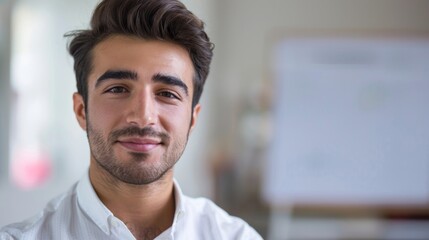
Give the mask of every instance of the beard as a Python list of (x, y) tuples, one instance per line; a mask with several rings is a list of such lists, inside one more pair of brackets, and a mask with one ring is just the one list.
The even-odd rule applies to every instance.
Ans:
[[(129, 127), (113, 131), (109, 135), (107, 139), (103, 136), (102, 131), (94, 128), (88, 119), (87, 121), (87, 133), (91, 154), (96, 163), (100, 166), (112, 176), (122, 182), (134, 185), (142, 185), (149, 184), (158, 180), (163, 177), (168, 170), (172, 169), (175, 164), (181, 156), (183, 152), (187, 142), (189, 134), (189, 130), (186, 136), (173, 142), (168, 134), (164, 132), (158, 132), (150, 127), (141, 128), (135, 127)], [(144, 161), (153, 156), (149, 153), (143, 153), (127, 152), (129, 156), (125, 159), (119, 159), (115, 153), (113, 147), (119, 138), (124, 136), (129, 137), (153, 137), (158, 138), (162, 141), (158, 148), (163, 147), (164, 151), (160, 157), (154, 161)]]

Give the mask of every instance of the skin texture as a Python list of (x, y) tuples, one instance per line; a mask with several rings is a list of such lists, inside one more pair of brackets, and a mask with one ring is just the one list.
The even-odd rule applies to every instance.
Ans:
[(75, 115), (82, 129), (87, 132), (91, 153), (90, 168), (89, 172), (92, 185), (103, 203), (111, 210), (113, 214), (124, 222), (137, 239), (152, 239), (171, 226), (175, 210), (173, 188), (173, 167), (183, 152), (190, 133), (195, 126), (200, 109), (199, 103), (192, 110), (193, 77), (194, 71), (191, 59), (185, 49), (176, 44), (157, 40), (147, 40), (119, 35), (108, 37), (93, 48), (93, 67), (88, 79), (88, 102), (86, 107), (81, 94), (75, 93), (73, 97)]

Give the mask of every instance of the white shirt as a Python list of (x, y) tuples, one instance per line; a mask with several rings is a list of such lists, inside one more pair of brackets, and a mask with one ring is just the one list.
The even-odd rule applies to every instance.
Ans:
[[(114, 239), (126, 240), (135, 238), (122, 221), (114, 216), (110, 210), (102, 203), (96, 194), (90, 182), (88, 174), (87, 174), (67, 192), (49, 202), (43, 211), (28, 220), (3, 227), (0, 231), (0, 240), (20, 239), (25, 240), (41, 239), (45, 240), (52, 239), (56, 240), (75, 239), (101, 239), (105, 240)], [(176, 208), (172, 226), (158, 236), (156, 240), (170, 239), (203, 240), (243, 239), (247, 240), (262, 239), (254, 229), (241, 219), (229, 215), (210, 200), (202, 198), (191, 198), (183, 195), (177, 182), (175, 180), (174, 185)]]

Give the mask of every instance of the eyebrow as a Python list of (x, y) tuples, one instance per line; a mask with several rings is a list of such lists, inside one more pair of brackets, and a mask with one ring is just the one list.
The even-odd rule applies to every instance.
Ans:
[[(111, 79), (121, 80), (124, 79), (131, 80), (135, 81), (138, 80), (138, 75), (136, 72), (128, 70), (108, 70), (97, 79), (96, 82), (95, 87), (99, 86), (102, 82)], [(152, 81), (180, 87), (185, 93), (187, 96), (188, 94), (188, 88), (186, 84), (179, 78), (174, 76), (158, 73), (152, 77)]]
[(103, 81), (110, 79), (115, 79), (122, 80), (120, 79), (136, 80), (138, 79), (138, 75), (136, 72), (127, 70), (108, 70), (97, 79), (95, 87), (99, 86)]
[(174, 76), (158, 73), (153, 76), (152, 79), (154, 82), (158, 82), (163, 83), (169, 85), (177, 86), (181, 88), (185, 93), (188, 97), (188, 88), (187, 86), (181, 79)]

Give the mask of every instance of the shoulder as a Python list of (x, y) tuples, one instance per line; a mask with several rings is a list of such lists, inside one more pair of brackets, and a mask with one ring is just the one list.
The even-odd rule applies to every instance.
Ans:
[(13, 223), (5, 226), (0, 229), (0, 240), (23, 239), (37, 239), (43, 234), (49, 232), (54, 228), (63, 222), (61, 219), (68, 218), (71, 211), (75, 196), (73, 189), (74, 185), (73, 188), (69, 191), (60, 195), (49, 202), (44, 209), (34, 216), (21, 222)]
[(260, 236), (250, 225), (240, 218), (232, 216), (225, 211), (210, 200), (205, 198), (191, 198), (184, 195), (184, 208), (185, 214), (193, 220), (198, 222), (200, 226), (213, 233), (221, 238), (219, 239), (262, 239)]
[(198, 198), (193, 198), (185, 196), (183, 198), (185, 211), (197, 215), (201, 217), (206, 216), (215, 216), (219, 218), (219, 220), (229, 222), (244, 221), (236, 217), (234, 217), (230, 215), (224, 210), (218, 206), (212, 201), (209, 199), (200, 197)]

